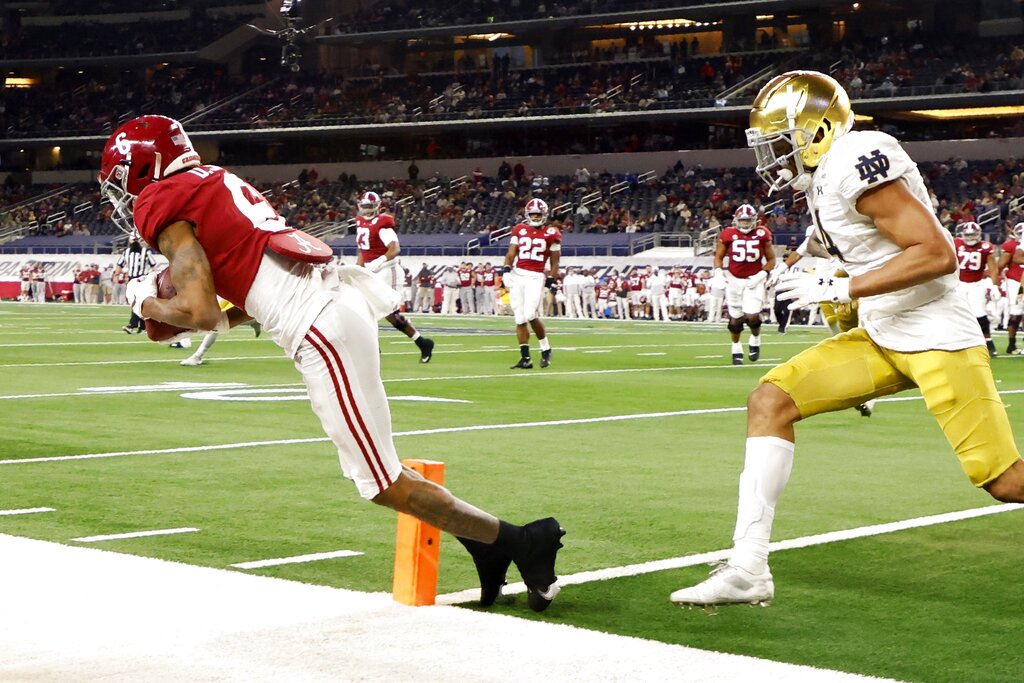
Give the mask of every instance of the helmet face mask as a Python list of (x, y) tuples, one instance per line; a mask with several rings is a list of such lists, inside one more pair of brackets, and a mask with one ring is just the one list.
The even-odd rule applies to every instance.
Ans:
[(733, 220), (734, 226), (742, 232), (746, 234), (751, 232), (756, 227), (757, 219), (757, 210), (752, 206), (748, 204), (743, 204), (738, 207), (734, 213)]
[(531, 227), (543, 227), (547, 222), (549, 210), (546, 202), (538, 198), (534, 198), (529, 201), (524, 209), (525, 223)]
[(376, 192), (364, 192), (359, 198), (357, 204), (358, 212), (361, 217), (368, 218), (376, 217), (379, 213), (381, 205), (381, 198)]
[(830, 148), (833, 142), (851, 129), (854, 118), (848, 96), (840, 84), (827, 75), (811, 71), (791, 71), (775, 77), (764, 86), (755, 99), (750, 114), (750, 127), (746, 130), (747, 144), (755, 151), (756, 171), (769, 186), (771, 193), (790, 187), (805, 191), (810, 185), (810, 175)]
[(959, 237), (968, 245), (976, 245), (981, 241), (982, 233), (980, 225), (975, 222), (968, 222), (963, 224), (959, 228)]
[(101, 192), (112, 204), (112, 219), (121, 230), (130, 234), (134, 231), (133, 211), (134, 201), (146, 187), (175, 173), (201, 164), (201, 160), (179, 122), (165, 116), (147, 115), (130, 120), (118, 128), (107, 140), (102, 157), (99, 178)]

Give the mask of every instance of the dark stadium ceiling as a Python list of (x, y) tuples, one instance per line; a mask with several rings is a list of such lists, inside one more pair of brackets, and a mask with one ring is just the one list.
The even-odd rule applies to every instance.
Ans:
[[(491, 33), (498, 29), (508, 33), (546, 31), (591, 25), (685, 17), (697, 21), (712, 21), (731, 16), (755, 14), (767, 14), (801, 10), (813, 10), (828, 7), (852, 7), (850, 0), (738, 0), (731, 2), (714, 2), (696, 5), (681, 4), (677, 6), (646, 10), (640, 10), (493, 23), (482, 23), (453, 26), (417, 27), (393, 30), (322, 36), (315, 38), (319, 43), (333, 45), (386, 42), (395, 40)], [(870, 2), (872, 9), (888, 7), (891, 3)]]

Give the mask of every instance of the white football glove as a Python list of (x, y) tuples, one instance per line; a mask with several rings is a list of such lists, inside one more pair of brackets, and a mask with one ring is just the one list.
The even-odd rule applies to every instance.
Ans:
[(788, 268), (784, 262), (779, 262), (771, 272), (768, 277), (766, 284), (768, 288), (776, 286), (780, 278), (788, 269)]
[(725, 277), (721, 268), (715, 268), (712, 275), (711, 280), (711, 284), (717, 287), (724, 287), (726, 282)]
[(823, 275), (799, 272), (797, 273), (788, 273), (780, 277), (776, 290), (778, 299), (793, 302), (788, 305), (788, 310), (795, 310), (802, 307), (823, 302), (842, 303), (848, 303), (852, 300), (849, 293), (851, 278), (837, 278), (831, 275)]
[(141, 318), (145, 319), (142, 313), (142, 306), (144, 301), (148, 298), (157, 296), (157, 286), (156, 284), (157, 272), (152, 271), (147, 275), (131, 279), (127, 282), (125, 291), (127, 301), (134, 313)]
[(366, 264), (366, 268), (372, 272), (376, 273), (383, 269), (389, 262), (386, 256), (383, 255), (373, 260)]

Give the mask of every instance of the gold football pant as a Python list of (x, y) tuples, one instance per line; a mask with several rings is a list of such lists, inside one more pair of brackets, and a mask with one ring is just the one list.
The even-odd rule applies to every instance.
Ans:
[(771, 370), (760, 381), (777, 385), (793, 399), (802, 417), (854, 407), (868, 400), (915, 387), (919, 388), (929, 411), (933, 414), (958, 457), (965, 472), (975, 486), (982, 486), (995, 479), (1019, 459), (1007, 414), (992, 377), (988, 352), (983, 345), (956, 351), (935, 350), (910, 353), (901, 353), (883, 348), (874, 343), (861, 327), (825, 340)]

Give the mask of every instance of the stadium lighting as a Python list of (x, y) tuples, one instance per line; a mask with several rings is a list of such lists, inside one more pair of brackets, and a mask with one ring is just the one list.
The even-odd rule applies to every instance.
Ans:
[(936, 120), (947, 120), (1015, 116), (1024, 114), (1024, 105), (1007, 105), (998, 106), (967, 108), (935, 109), (921, 110), (911, 110), (906, 112), (917, 117)]

